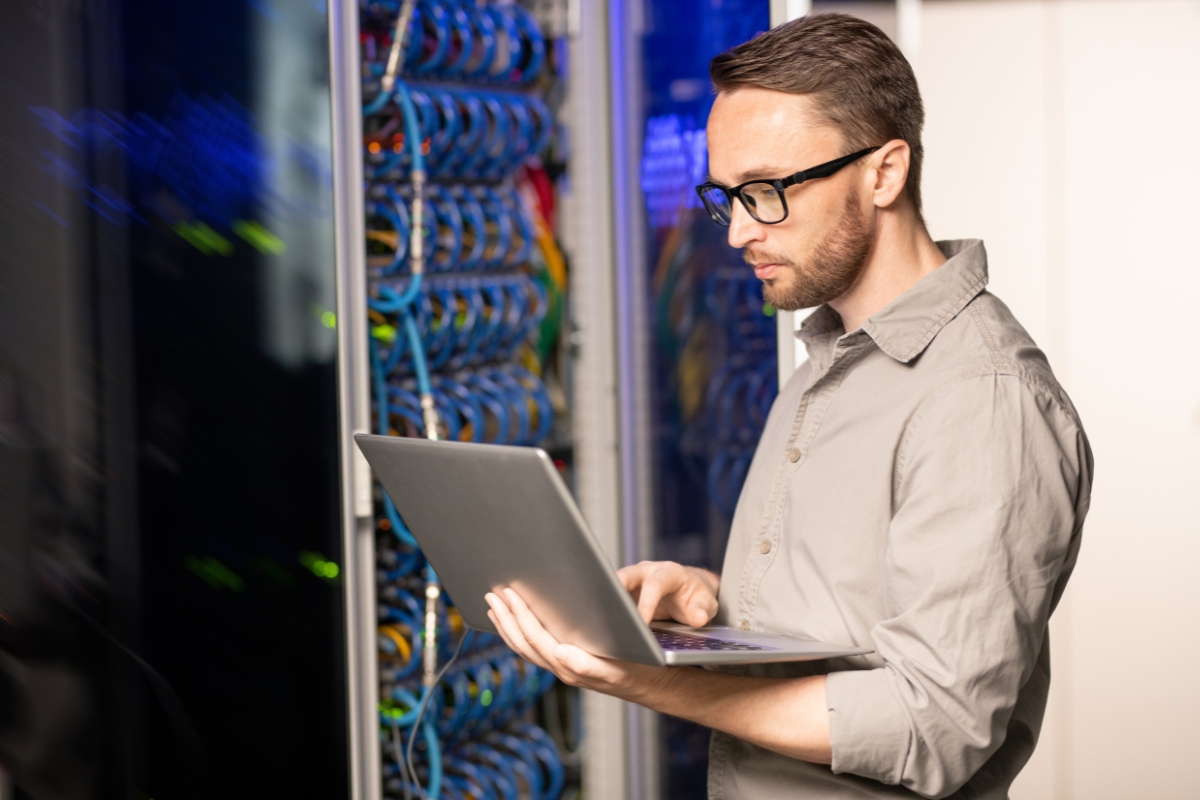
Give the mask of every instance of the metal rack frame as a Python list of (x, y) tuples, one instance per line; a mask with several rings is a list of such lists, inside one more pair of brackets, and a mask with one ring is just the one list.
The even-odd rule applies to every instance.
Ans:
[(355, 800), (378, 800), (382, 797), (381, 758), (377, 732), (378, 668), (375, 637), (376, 613), (372, 488), (369, 465), (353, 443), (353, 433), (369, 431), (370, 409), (366, 274), (364, 240), (363, 168), (361, 158), (362, 122), (358, 5), (352, 0), (329, 1), (329, 44), (331, 73), (333, 172), (337, 304), (339, 425), (344, 569), (348, 730), (351, 795)]

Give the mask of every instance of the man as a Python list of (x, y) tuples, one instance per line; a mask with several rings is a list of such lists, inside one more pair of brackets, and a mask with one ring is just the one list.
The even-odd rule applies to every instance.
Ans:
[(571, 684), (604, 692), (714, 728), (708, 789), (712, 798), (1001, 798), (1034, 750), (1050, 686), (1047, 623), (1074, 565), (1090, 494), (1092, 459), (1077, 414), (1032, 340), (1001, 302), (986, 291), (986, 258), (981, 241), (932, 242), (921, 217), (919, 185), (923, 112), (913, 71), (894, 45), (875, 27), (845, 15), (820, 15), (788, 23), (714, 59), (710, 69), (717, 94), (707, 128), (712, 181), (699, 188), (707, 208), (762, 281), (765, 299), (782, 310), (819, 306), (798, 334), (810, 356), (777, 397), (739, 500), (721, 576), (671, 563), (642, 563), (619, 572), (646, 620), (669, 618), (697, 626), (709, 622), (874, 648), (868, 657), (722, 671), (651, 667), (598, 658), (552, 638), (515, 593), (488, 596), (492, 617), (512, 649)]

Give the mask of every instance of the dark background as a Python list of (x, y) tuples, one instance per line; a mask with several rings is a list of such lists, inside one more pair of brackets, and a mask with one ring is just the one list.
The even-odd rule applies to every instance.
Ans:
[[(342, 585), (312, 562), (340, 560), (336, 379), (330, 318), (333, 260), (328, 177), (328, 86), (323, 3), (216, 0), (190, 4), (139, 0), (13, 0), (0, 5), (0, 533), (0, 763), (18, 798), (339, 797), (348, 796)], [(289, 97), (264, 93), (263, 61), (280, 55), (305, 61), (294, 75), (320, 103), (291, 107)], [(285, 355), (272, 342), (271, 319), (288, 318), (307, 348)], [(294, 119), (296, 133), (286, 146), (261, 124), (269, 105), (273, 119)], [(329, 232), (312, 243), (287, 242), (298, 227)], [(243, 236), (249, 223), (267, 237)]]

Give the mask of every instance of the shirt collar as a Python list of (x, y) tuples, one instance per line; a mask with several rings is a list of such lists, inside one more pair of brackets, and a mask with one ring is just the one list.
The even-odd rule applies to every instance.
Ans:
[[(988, 279), (986, 252), (982, 241), (975, 239), (937, 242), (937, 246), (949, 260), (913, 285), (908, 291), (868, 319), (862, 326), (862, 331), (869, 335), (882, 350), (897, 361), (908, 363), (924, 350), (944, 325), (961, 312), (966, 305), (986, 287)], [(796, 336), (810, 346), (832, 334), (845, 335), (839, 315), (827, 305), (821, 305), (802, 325)]]

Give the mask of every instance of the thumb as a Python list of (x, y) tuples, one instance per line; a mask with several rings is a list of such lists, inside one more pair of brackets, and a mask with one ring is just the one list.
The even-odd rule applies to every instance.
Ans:
[(697, 604), (694, 603), (689, 605), (685, 613), (687, 624), (692, 627), (702, 627), (708, 623), (710, 619), (710, 615), (702, 608)]

